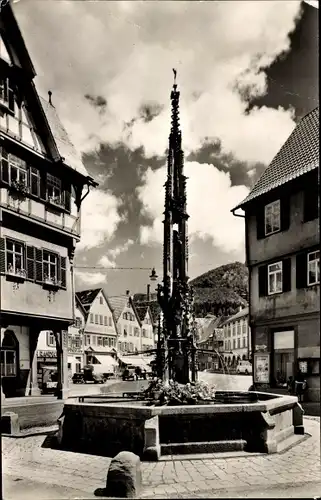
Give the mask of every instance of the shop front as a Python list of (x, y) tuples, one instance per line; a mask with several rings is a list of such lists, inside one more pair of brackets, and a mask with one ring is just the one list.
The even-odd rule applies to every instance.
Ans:
[(260, 326), (253, 329), (254, 351), (253, 381), (257, 390), (273, 389), (287, 391), (292, 382), (300, 380), (305, 381), (305, 386), (304, 401), (320, 401), (320, 344), (319, 325), (318, 321), (306, 321), (302, 320), (293, 325), (284, 326), (286, 325), (264, 327)]

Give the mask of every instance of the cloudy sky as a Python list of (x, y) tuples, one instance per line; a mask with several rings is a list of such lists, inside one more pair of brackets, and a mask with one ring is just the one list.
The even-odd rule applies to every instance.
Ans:
[(318, 87), (317, 53), (318, 11), (311, 6), (295, 0), (191, 2), (177, 1), (87, 1), (22, 0), (14, 5), (14, 10), (37, 72), (36, 83), (39, 93), (45, 97), (49, 89), (53, 92), (53, 102), (72, 140), (81, 153), (88, 171), (99, 183), (99, 188), (90, 193), (83, 205), (82, 239), (77, 249), (77, 289), (103, 285), (110, 295), (123, 294), (127, 288), (133, 293), (145, 290), (149, 274), (147, 270), (116, 270), (111, 267), (156, 268), (160, 275), (162, 252), (162, 218), (167, 145), (170, 125), (169, 96), (173, 80), (172, 68), (177, 68), (181, 98), (181, 120), (188, 181), (188, 200), (190, 248), (190, 276), (194, 277), (221, 264), (244, 259), (244, 227), (242, 219), (233, 217), (229, 211), (246, 196), (255, 181), (294, 128), (296, 120), (317, 105)]

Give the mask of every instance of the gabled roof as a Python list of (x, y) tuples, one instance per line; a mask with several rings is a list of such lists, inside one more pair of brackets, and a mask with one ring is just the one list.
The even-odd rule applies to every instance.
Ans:
[(245, 307), (240, 311), (235, 314), (224, 321), (221, 326), (225, 325), (231, 322), (235, 321), (248, 315), (249, 313), (249, 307)]
[(49, 101), (39, 96), (41, 104), (43, 109), (54, 139), (60, 156), (65, 164), (82, 175), (88, 178), (88, 173), (83, 163), (79, 154), (70, 140), (68, 135), (59, 118), (55, 108)]
[(86, 312), (88, 313), (89, 310), (93, 302), (97, 296), (100, 291), (103, 290), (100, 288), (96, 288), (98, 289), (90, 289), (77, 292), (76, 291), (76, 296), (79, 300)]
[(143, 305), (135, 304), (135, 307), (139, 318), (141, 322), (143, 322), (145, 318), (146, 314), (148, 310), (148, 305)]
[[(24, 68), (24, 72), (25, 71), (30, 74), (31, 78), (36, 77), (36, 73), (29, 54), (25, 44), (18, 24), (16, 20), (11, 6), (9, 2), (3, 5), (0, 10), (0, 21), (2, 21), (5, 29), (6, 38), (7, 38), (11, 46), (7, 48), (14, 63)], [(14, 53), (11, 48), (11, 47), (14, 47)]]
[(149, 307), (153, 324), (157, 323), (159, 315), (160, 315), (161, 311), (161, 309), (157, 301), (134, 301), (136, 309), (139, 307)]
[(137, 319), (139, 324), (141, 324), (141, 321), (131, 296), (127, 295), (123, 295), (125, 296), (113, 297), (108, 300), (113, 311), (115, 322), (117, 322), (126, 306), (127, 306), (128, 302), (132, 308)]
[(76, 301), (76, 305), (81, 311), (84, 315), (85, 317), (86, 315), (86, 310), (80, 300), (76, 292), (75, 297)]
[(250, 201), (298, 177), (314, 169), (318, 168), (319, 164), (319, 108), (317, 107), (302, 118), (280, 150), (258, 180), (249, 194), (234, 210), (242, 207)]
[(36, 108), (39, 122), (37, 126), (40, 130), (44, 129), (45, 142), (50, 152), (50, 155), (55, 162), (61, 160), (66, 167), (71, 169), (86, 178), (88, 184), (95, 186), (99, 185), (89, 176), (80, 156), (71, 142), (65, 129), (61, 123), (53, 105), (38, 95), (33, 79), (36, 75), (31, 59), (25, 44), (18, 24), (9, 2), (0, 11), (0, 25), (2, 38), (7, 40), (7, 48), (12, 61), (15, 66), (22, 68), (23, 73), (19, 77), (24, 79), (24, 83), (25, 87), (24, 91), (27, 104), (31, 104), (30, 109)]

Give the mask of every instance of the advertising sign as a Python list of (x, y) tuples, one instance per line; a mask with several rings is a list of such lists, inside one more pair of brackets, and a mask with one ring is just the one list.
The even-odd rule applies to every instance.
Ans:
[(268, 354), (255, 354), (254, 357), (254, 382), (257, 383), (269, 383), (270, 379), (270, 354), (266, 353)]

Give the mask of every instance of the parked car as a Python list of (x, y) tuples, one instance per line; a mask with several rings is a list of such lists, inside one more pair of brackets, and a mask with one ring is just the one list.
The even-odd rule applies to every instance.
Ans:
[(128, 380), (137, 380), (136, 369), (137, 368), (133, 365), (127, 365), (127, 366), (124, 370), (122, 376), (123, 381)]
[(84, 383), (85, 381), (84, 377), (84, 373), (82, 372), (76, 372), (78, 373), (74, 373), (72, 377), (72, 381), (74, 384), (79, 383)]
[(104, 374), (95, 372), (94, 367), (94, 365), (88, 365), (84, 367), (83, 371), (84, 383), (91, 382), (98, 384), (98, 383), (103, 384), (106, 380)]
[(239, 374), (252, 374), (252, 366), (250, 362), (248, 361), (239, 361), (237, 366), (236, 369), (236, 373)]

